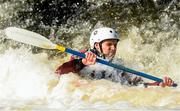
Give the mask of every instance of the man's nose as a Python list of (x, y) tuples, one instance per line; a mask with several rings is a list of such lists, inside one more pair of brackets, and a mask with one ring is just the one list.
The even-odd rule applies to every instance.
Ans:
[(112, 45), (111, 48), (113, 50), (117, 49), (116, 48), (116, 45)]

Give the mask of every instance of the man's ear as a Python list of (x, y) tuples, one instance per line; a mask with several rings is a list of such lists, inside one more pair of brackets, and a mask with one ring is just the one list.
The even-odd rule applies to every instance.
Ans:
[(96, 49), (100, 49), (99, 45), (100, 44), (96, 42), (94, 46), (95, 46)]

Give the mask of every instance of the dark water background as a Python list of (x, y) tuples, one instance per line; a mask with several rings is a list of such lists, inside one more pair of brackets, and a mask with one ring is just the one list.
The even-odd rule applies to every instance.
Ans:
[[(53, 42), (62, 44), (69, 47), (73, 47), (72, 44), (73, 39), (78, 36), (82, 36), (84, 46), (88, 47), (88, 43), (84, 43), (84, 41), (87, 41), (90, 33), (93, 28), (100, 25), (112, 27), (121, 33), (122, 37), (126, 37), (129, 27), (135, 26), (139, 28), (143, 25), (146, 27), (140, 32), (143, 37), (144, 35), (144, 40), (143, 44), (148, 43), (154, 43), (155, 41), (152, 36), (150, 40), (144, 33), (145, 30), (151, 30), (155, 34), (165, 31), (170, 31), (173, 26), (180, 28), (180, 4), (179, 0), (110, 0), (106, 1), (100, 0), (101, 1), (85, 0), (39, 0), (41, 1), (33, 0), (1, 0), (0, 4), (2, 12), (0, 18), (0, 28), (3, 29), (10, 26), (14, 26), (27, 29), (41, 34), (47, 37), (50, 37)], [(15, 45), (11, 42), (10, 44), (6, 39), (1, 39), (1, 43), (6, 43), (10, 46), (11, 45)], [(177, 39), (179, 32), (176, 32), (170, 39), (175, 38)], [(36, 51), (37, 49), (33, 51), (37, 53), (40, 49)], [(168, 21), (163, 19), (168, 17)], [(159, 44), (159, 51), (161, 47), (161, 44)], [(155, 24), (150, 26), (149, 23)], [(85, 26), (86, 30), (83, 30)], [(55, 35), (55, 37), (51, 35)]]
[[(104, 26), (115, 28), (120, 34), (122, 40), (118, 45), (117, 56), (133, 65), (131, 66), (139, 71), (147, 72), (161, 78), (166, 74), (171, 77), (178, 84), (180, 83), (179, 74), (180, 61), (179, 57), (180, 43), (179, 41), (180, 37), (180, 0), (38, 0), (1, 0), (0, 3), (0, 81), (0, 98), (4, 98), (6, 100), (0, 99), (0, 110), (9, 110), (17, 108), (19, 110), (29, 110), (33, 109), (46, 110), (49, 108), (60, 108), (74, 111), (78, 107), (88, 110), (95, 107), (100, 110), (107, 107), (114, 109), (126, 109), (130, 108), (132, 110), (138, 109), (137, 105), (142, 110), (147, 107), (151, 110), (165, 110), (171, 107), (178, 111), (180, 102), (179, 87), (175, 89), (171, 88), (149, 88), (145, 89), (133, 88), (115, 87), (119, 84), (114, 84), (107, 82), (97, 82), (99, 81), (87, 82), (91, 85), (85, 86), (83, 80), (80, 88), (76, 87), (76, 82), (81, 80), (76, 78), (75, 74), (65, 76), (59, 81), (54, 75), (55, 69), (69, 57), (55, 50), (47, 50), (23, 44), (12, 40), (8, 40), (3, 33), (3, 30), (7, 27), (13, 26), (27, 29), (43, 35), (51, 40), (55, 43), (62, 44), (66, 47), (70, 47), (74, 49), (83, 49), (89, 47), (89, 36), (92, 30), (97, 27)], [(112, 102), (114, 100), (114, 104), (105, 106), (96, 104), (102, 101), (103, 103), (108, 101)], [(86, 101), (81, 103), (79, 96), (79, 94), (85, 97)], [(95, 103), (84, 105), (85, 102), (92, 102), (94, 100)], [(124, 101), (136, 106), (120, 103)], [(49, 57), (56, 57), (59, 59), (49, 59)], [(21, 101), (27, 98), (27, 102)], [(12, 101), (17, 98), (17, 102)], [(116, 102), (121, 102), (115, 106)], [(39, 101), (39, 98), (43, 98), (44, 99)], [(50, 93), (47, 87), (51, 89)], [(13, 50), (18, 47), (20, 49)], [(108, 95), (112, 92), (112, 96)], [(128, 68), (131, 65), (127, 64)], [(42, 104), (42, 109), (40, 104)]]

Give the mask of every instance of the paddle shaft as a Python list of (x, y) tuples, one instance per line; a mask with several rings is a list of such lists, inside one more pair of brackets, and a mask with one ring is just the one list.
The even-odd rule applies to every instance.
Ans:
[[(107, 65), (117, 69), (123, 70), (123, 71), (131, 73), (145, 78), (156, 81), (157, 82), (163, 82), (163, 80), (154, 76), (152, 76), (148, 74), (141, 72), (133, 70), (134, 69), (127, 68), (121, 65), (117, 65), (110, 62), (106, 61), (102, 59), (97, 58), (96, 62), (97, 61), (99, 63)], [(81, 53), (77, 51), (73, 50), (69, 48), (65, 48), (65, 52), (70, 53), (70, 54), (78, 56), (82, 58), (84, 58), (87, 56), (83, 53)], [(175, 87), (178, 85), (174, 83), (172, 86)]]
[[(96, 62), (110, 66), (124, 71), (127, 72), (135, 74), (139, 76), (141, 76), (147, 78), (151, 80), (153, 80), (157, 82), (162, 82), (163, 80), (159, 78), (153, 76), (140, 72), (127, 68), (123, 66), (114, 64), (110, 62), (106, 61), (102, 59), (97, 58)], [(83, 53), (81, 53), (77, 51), (73, 50), (69, 48), (67, 48), (66, 47), (65, 52), (78, 56), (82, 58), (85, 58), (86, 55)]]

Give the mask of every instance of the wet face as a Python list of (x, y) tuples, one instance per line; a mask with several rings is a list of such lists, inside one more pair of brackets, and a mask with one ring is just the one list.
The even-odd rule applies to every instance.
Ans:
[[(103, 53), (107, 59), (111, 59), (115, 56), (117, 48), (116, 49), (118, 41), (116, 40), (112, 40), (114, 39), (110, 40), (106, 40), (102, 42), (102, 49)], [(101, 52), (100, 48), (99, 43), (96, 43), (95, 46), (98, 51)]]

